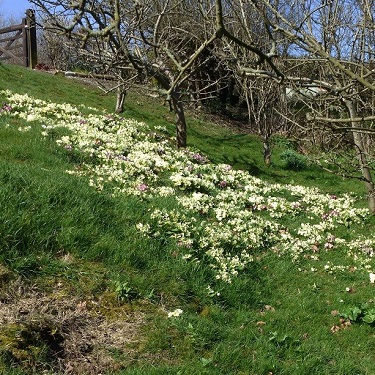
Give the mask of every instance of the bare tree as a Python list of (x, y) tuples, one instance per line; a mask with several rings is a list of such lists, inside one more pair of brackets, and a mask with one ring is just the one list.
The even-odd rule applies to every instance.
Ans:
[[(253, 41), (244, 41), (237, 37), (230, 28), (234, 14), (230, 2), (218, 0), (201, 0), (197, 2), (177, 0), (125, 1), (83, 0), (76, 2), (65, 0), (31, 0), (44, 15), (44, 27), (67, 37), (74, 43), (79, 44), (81, 57), (87, 55), (98, 67), (105, 67), (116, 74), (119, 79), (118, 88), (126, 87), (125, 78), (132, 69), (137, 75), (138, 79), (153, 78), (157, 83), (166, 99), (170, 101), (176, 117), (177, 146), (182, 147), (186, 146), (186, 122), (183, 102), (189, 98), (200, 97), (197, 92), (204, 93), (208, 97), (220, 84), (215, 76), (216, 82), (211, 81), (212, 77), (208, 75), (206, 85), (198, 84), (198, 77), (205, 77), (204, 70), (209, 64), (221, 64), (222, 60), (213, 58), (214, 52), (224, 45), (220, 42), (224, 39), (236, 44), (258, 56), (258, 60), (265, 61), (276, 74), (280, 75), (269, 55), (264, 53)], [(68, 23), (61, 22), (61, 18), (67, 19)], [(120, 90), (120, 95), (125, 93)]]
[(71, 49), (64, 38), (51, 32), (48, 30), (43, 30), (38, 32), (38, 60), (40, 63), (57, 70), (61, 70), (65, 71), (71, 69), (71, 58), (75, 55), (71, 53)]
[(286, 106), (286, 99), (284, 93), (282, 92), (283, 88), (276, 82), (265, 78), (255, 79), (250, 79), (245, 77), (244, 81), (246, 93), (246, 101), (250, 118), (250, 121), (254, 122), (257, 132), (262, 139), (263, 147), (263, 155), (264, 163), (268, 166), (270, 165), (272, 152), (271, 138), (273, 134), (280, 132), (286, 128), (287, 124), (286, 117), (282, 117), (282, 113), (286, 113), (285, 104)]
[[(375, 213), (375, 194), (367, 144), (371, 143), (370, 134), (373, 130), (372, 94), (375, 90), (373, 61), (374, 0), (289, 1), (247, 0), (230, 1), (218, 0), (200, 0), (195, 2), (183, 0), (120, 1), (82, 0), (75, 2), (67, 0), (30, 0), (45, 14), (45, 27), (69, 38), (84, 56), (98, 68), (114, 72), (118, 78), (118, 106), (120, 110), (126, 90), (126, 82), (134, 80), (135, 73), (138, 79), (155, 79), (161, 92), (171, 103), (176, 115), (177, 145), (183, 148), (186, 144), (186, 123), (184, 111), (184, 101), (197, 95), (198, 91), (210, 95), (210, 86), (214, 92), (221, 86), (220, 79), (232, 73), (241, 83), (241, 75), (248, 79), (259, 78), (272, 80), (294, 87), (309, 113), (309, 124), (323, 123), (326, 129), (349, 133), (352, 138), (360, 171), (368, 192), (370, 208)], [(275, 62), (275, 58), (281, 58), (294, 56), (296, 63), (282, 72)], [(208, 66), (212, 72), (218, 67), (222, 67), (223, 75), (205, 74)], [(318, 67), (310, 71), (310, 65), (317, 62)], [(203, 76), (206, 80), (203, 86), (201, 81)], [(247, 95), (248, 84), (243, 93)], [(61, 17), (68, 22), (61, 22)]]
[[(230, 26), (230, 31), (232, 35), (224, 40), (224, 51), (218, 53), (222, 60), (226, 62), (227, 69), (231, 71), (241, 98), (246, 103), (248, 115), (248, 121), (261, 138), (263, 145), (263, 157), (266, 165), (270, 165), (272, 152), (271, 141), (271, 136), (278, 131), (285, 130), (287, 125), (286, 117), (285, 98), (283, 88), (280, 84), (283, 80), (282, 56), (287, 44), (285, 39), (280, 39), (269, 30), (269, 24), (264, 21), (262, 15), (252, 3), (244, 0), (233, 2), (228, 2), (228, 11), (232, 16), (232, 22)], [(261, 55), (253, 48), (248, 48), (249, 44), (265, 52)], [(264, 69), (271, 74), (262, 75)], [(243, 74), (249, 70), (252, 74)]]
[[(373, 65), (374, 53), (373, 45), (374, 39), (373, 35), (375, 2), (371, 0), (348, 0), (342, 1), (334, 0), (325, 2), (311, 1), (279, 1), (275, 2), (254, 0), (246, 2), (247, 6), (251, 4), (261, 17), (271, 40), (278, 44), (283, 40), (287, 41), (289, 55), (293, 54), (296, 58), (289, 70), (284, 72), (283, 81), (299, 95), (299, 99), (307, 108), (309, 123), (315, 126), (320, 123), (327, 130), (350, 134), (353, 142), (353, 149), (357, 156), (358, 168), (361, 173), (360, 177), (365, 183), (369, 199), (370, 210), (375, 213), (375, 189), (368, 146), (374, 133), (373, 94), (375, 90)], [(267, 77), (271, 79), (278, 79), (274, 72), (266, 68), (256, 69), (242, 64), (242, 70), (248, 77)]]

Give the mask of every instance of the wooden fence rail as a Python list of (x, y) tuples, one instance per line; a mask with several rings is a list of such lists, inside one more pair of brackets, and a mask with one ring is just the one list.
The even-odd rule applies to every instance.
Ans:
[(34, 68), (37, 64), (37, 50), (36, 31), (35, 14), (33, 10), (29, 9), (26, 13), (26, 17), (22, 19), (22, 23), (18, 25), (14, 25), (0, 29), (0, 61), (8, 61), (12, 63), (22, 65), (27, 67)]

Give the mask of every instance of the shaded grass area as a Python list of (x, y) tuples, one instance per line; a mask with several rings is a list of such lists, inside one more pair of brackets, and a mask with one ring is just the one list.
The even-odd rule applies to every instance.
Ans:
[[(176, 244), (166, 236), (160, 239), (145, 238), (139, 234), (135, 226), (153, 207), (174, 206), (174, 199), (142, 200), (135, 197), (115, 198), (108, 192), (96, 192), (85, 180), (65, 173), (73, 164), (79, 164), (79, 160), (73, 160), (50, 140), (42, 140), (38, 128), (25, 133), (17, 130), (19, 123), (15, 120), (10, 124), (0, 117), (0, 203), (2, 219), (0, 223), (0, 262), (5, 268), (0, 274), (0, 300), (5, 305), (11, 298), (22, 300), (23, 292), (16, 293), (12, 286), (50, 295), (49, 304), (58, 299), (73, 299), (75, 305), (85, 301), (87, 310), (109, 322), (124, 321), (125, 313), (142, 314), (142, 321), (137, 331), (138, 338), (119, 347), (112, 345), (107, 350), (110, 365), (104, 365), (100, 372), (116, 375), (165, 374), (372, 374), (374, 370), (375, 327), (367, 324), (354, 324), (332, 333), (330, 328), (339, 325), (339, 318), (334, 312), (363, 302), (374, 303), (374, 287), (363, 274), (343, 272), (332, 275), (321, 271), (311, 272), (314, 262), (305, 258), (296, 263), (272, 253), (261, 257), (239, 278), (228, 284), (220, 284), (220, 295), (208, 298), (206, 288), (213, 275), (198, 264), (184, 262), (176, 255)], [(279, 183), (301, 183), (335, 193), (347, 191), (363, 192), (361, 186), (324, 173), (311, 166), (300, 172), (282, 170), (279, 158), (282, 149), (276, 149), (274, 163), (270, 168), (263, 167), (259, 141), (253, 136), (233, 133), (228, 129), (191, 117), (189, 123), (189, 143), (207, 153), (212, 161), (232, 164), (262, 178)], [(48, 324), (28, 325), (21, 318), (20, 323), (3, 323), (0, 334), (0, 373), (8, 374), (57, 373), (55, 360), (65, 360), (56, 354), (53, 361), (47, 355), (60, 336), (65, 338), (63, 328), (56, 323), (51, 328)], [(62, 77), (0, 65), (0, 76), (6, 76), (8, 80), (0, 80), (0, 89), (9, 88), (17, 92), (27, 92), (40, 98), (110, 109), (114, 100)], [(173, 134), (173, 116), (155, 99), (146, 100), (135, 93), (131, 93), (125, 115), (146, 121), (151, 125), (167, 124)], [(372, 217), (362, 228), (342, 228), (342, 238), (349, 229), (365, 233), (373, 230), (375, 223)], [(184, 314), (176, 319), (166, 319), (166, 312), (182, 307)], [(320, 263), (343, 255), (327, 253), (323, 255)], [(16, 339), (28, 327), (29, 338)], [(91, 318), (86, 325), (95, 325), (96, 320)], [(94, 366), (88, 373), (100, 373)], [(20, 341), (25, 351), (20, 353)], [(77, 366), (71, 372), (80, 373)], [(57, 331), (52, 341), (53, 328)], [(78, 355), (89, 355), (81, 350)]]
[[(173, 260), (167, 239), (161, 242), (148, 240), (139, 234), (135, 226), (152, 206), (149, 202), (130, 197), (123, 199), (115, 198), (105, 192), (100, 193), (88, 185), (87, 181), (70, 175), (65, 172), (69, 166), (70, 158), (48, 141), (41, 140), (38, 130), (32, 130), (27, 133), (20, 133), (17, 129), (1, 128), (3, 144), (0, 149), (0, 176), (2, 183), (0, 187), (0, 197), (3, 204), (3, 218), (0, 230), (4, 234), (0, 241), (2, 251), (0, 255), (1, 261), (22, 276), (27, 277), (46, 275), (54, 272), (67, 273), (58, 260), (68, 254), (93, 262), (103, 262), (109, 266), (113, 274), (128, 274), (130, 278), (134, 269), (143, 273), (137, 277), (144, 278), (144, 293), (151, 293), (149, 279), (162, 260), (166, 263), (165, 278), (161, 273), (151, 288), (155, 289), (159, 283), (163, 289), (167, 278), (171, 278), (167, 267), (172, 267)], [(182, 270), (182, 275), (188, 270)]]

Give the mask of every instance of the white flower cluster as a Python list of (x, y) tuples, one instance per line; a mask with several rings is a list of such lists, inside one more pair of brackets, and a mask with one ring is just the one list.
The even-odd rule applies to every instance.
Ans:
[[(175, 240), (183, 259), (209, 265), (214, 272), (215, 278), (229, 283), (256, 258), (270, 250), (281, 256), (288, 256), (295, 261), (302, 259), (318, 260), (321, 254), (331, 251), (341, 251), (346, 257), (351, 259), (352, 265), (326, 263), (324, 269), (329, 272), (351, 269), (361, 269), (371, 272), (375, 251), (375, 236), (358, 237), (353, 230), (344, 238), (338, 236), (339, 229), (363, 222), (368, 214), (366, 209), (355, 207), (355, 197), (345, 194), (340, 197), (323, 193), (318, 189), (292, 185), (271, 184), (254, 177), (244, 171), (236, 170), (225, 164), (214, 165), (202, 154), (189, 150), (176, 150), (169, 139), (142, 123), (90, 109), (64, 104), (51, 103), (3, 90), (0, 94), (7, 103), (0, 116), (13, 116), (21, 118), (28, 122), (28, 126), (41, 126), (42, 135), (46, 137), (57, 128), (67, 130), (56, 142), (69, 153), (78, 153), (83, 163), (77, 169), (68, 172), (72, 174), (88, 176), (91, 185), (99, 189), (111, 189), (114, 194), (145, 196), (175, 196), (179, 208), (155, 210), (136, 227), (146, 235), (171, 237)], [(163, 133), (163, 126), (155, 130)]]
[(173, 310), (175, 311), (168, 312), (167, 317), (170, 318), (176, 318), (182, 315), (183, 311), (184, 310), (177, 308), (179, 309)]

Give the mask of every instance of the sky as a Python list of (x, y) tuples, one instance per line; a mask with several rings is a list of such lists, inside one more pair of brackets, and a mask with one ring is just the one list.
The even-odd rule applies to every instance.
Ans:
[(33, 8), (30, 3), (26, 0), (0, 0), (0, 14), (4, 16), (2, 18), (7, 19), (11, 17), (16, 19), (24, 17), (26, 9)]

